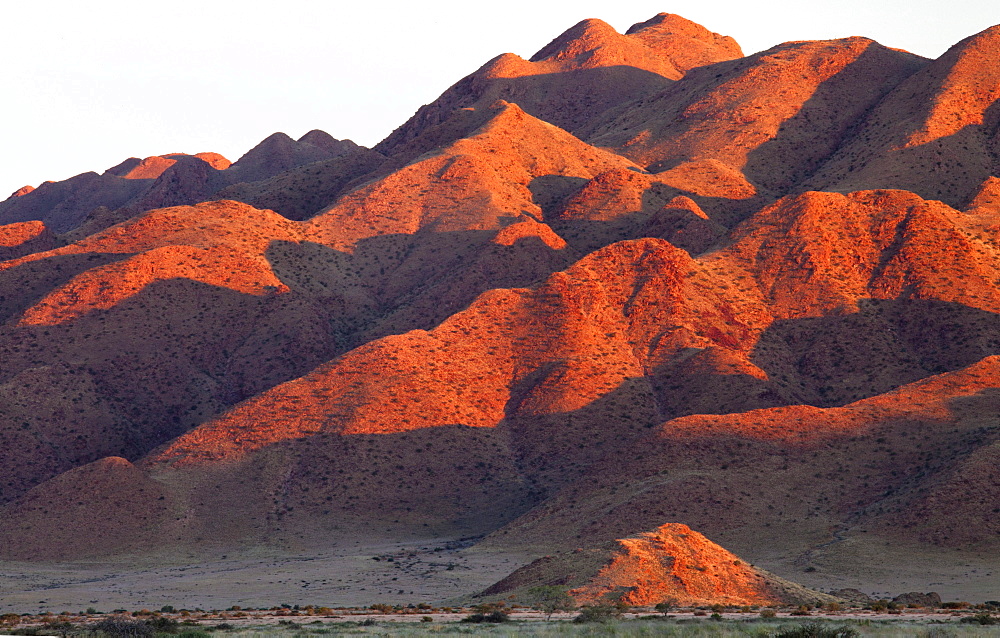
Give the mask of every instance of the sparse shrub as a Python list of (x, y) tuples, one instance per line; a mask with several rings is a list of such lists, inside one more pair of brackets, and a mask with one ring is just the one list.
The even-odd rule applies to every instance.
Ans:
[(655, 605), (654, 609), (665, 616), (672, 610), (673, 610), (677, 603), (676, 599), (668, 598)]
[(833, 627), (824, 626), (822, 623), (816, 622), (804, 625), (800, 625), (793, 627), (784, 628), (771, 635), (774, 638), (853, 638), (858, 636), (858, 632), (854, 629), (845, 626)]
[(579, 615), (572, 621), (577, 623), (598, 622), (606, 622), (613, 619), (618, 618), (622, 615), (622, 610), (616, 606), (612, 605), (593, 605), (582, 607)]
[(969, 617), (962, 618), (960, 622), (969, 624), (992, 625), (1000, 624), (1000, 618), (991, 615), (991, 614), (985, 612), (983, 613), (979, 613)]
[(176, 620), (164, 617), (155, 617), (143, 622), (145, 622), (157, 632), (166, 633), (177, 633), (179, 626), (179, 622)]
[(41, 626), (41, 629), (44, 633), (44, 635), (57, 635), (63, 638), (70, 636), (77, 632), (78, 628), (68, 621), (57, 621), (53, 622), (49, 622)]
[(467, 623), (503, 623), (509, 621), (509, 615), (501, 609), (495, 609), (486, 613), (480, 612), (475, 612), (463, 618), (460, 622)]
[(0, 616), (0, 626), (9, 627), (15, 626), (20, 623), (21, 618), (18, 614), (14, 613), (6, 613)]
[(769, 608), (764, 608), (758, 613), (762, 619), (771, 619), (776, 618), (777, 614), (776, 610)]
[(546, 620), (550, 620), (553, 613), (557, 611), (570, 611), (576, 608), (575, 600), (569, 595), (567, 587), (551, 586), (539, 586), (529, 589), (528, 594), (531, 600), (531, 607), (547, 614)]
[(432, 622), (433, 620), (434, 619), (430, 616), (426, 616), (426, 615), (421, 617), (421, 622)]
[(154, 628), (148, 623), (144, 621), (132, 620), (128, 618), (120, 616), (107, 618), (92, 626), (91, 629), (105, 636), (119, 638), (140, 638), (153, 636), (155, 632)]

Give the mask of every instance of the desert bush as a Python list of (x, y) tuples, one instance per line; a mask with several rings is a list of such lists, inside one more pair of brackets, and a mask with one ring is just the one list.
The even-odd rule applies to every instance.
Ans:
[(979, 613), (969, 617), (962, 618), (960, 622), (969, 624), (992, 625), (1000, 624), (1000, 618), (991, 615), (991, 614), (985, 612), (983, 613)]
[(103, 636), (118, 638), (142, 638), (154, 636), (155, 631), (154, 629), (148, 622), (129, 619), (124, 617), (113, 617), (104, 619), (90, 627), (92, 630)]
[(168, 633), (176, 633), (179, 629), (179, 622), (176, 620), (164, 617), (155, 617), (145, 621), (155, 632)]
[(775, 633), (771, 634), (772, 638), (853, 638), (858, 636), (858, 632), (854, 629), (844, 626), (832, 627), (826, 626), (821, 623), (815, 622), (804, 625), (800, 625), (781, 629)]
[(677, 605), (676, 599), (668, 598), (655, 605), (654, 609), (661, 614), (666, 615)]
[(618, 618), (622, 615), (622, 611), (619, 607), (612, 605), (593, 605), (582, 607), (579, 615), (572, 621), (577, 623), (598, 622), (606, 622), (613, 619)]
[(528, 595), (531, 601), (531, 607), (547, 614), (546, 620), (550, 620), (553, 613), (557, 611), (570, 611), (576, 608), (576, 604), (572, 597), (568, 594), (568, 588), (556, 586), (538, 586), (528, 590)]
[(764, 608), (759, 612), (760, 617), (764, 619), (770, 619), (774, 618), (778, 615), (775, 609), (769, 608)]
[(20, 623), (21, 618), (18, 614), (14, 613), (6, 613), (0, 616), (0, 626), (9, 627), (15, 626)]
[(463, 618), (460, 622), (467, 623), (501, 623), (509, 621), (509, 615), (501, 609), (495, 609), (486, 613), (480, 612), (475, 612)]
[(44, 624), (41, 628), (45, 635), (57, 635), (63, 638), (70, 636), (77, 632), (78, 628), (71, 623), (66, 621), (57, 621)]

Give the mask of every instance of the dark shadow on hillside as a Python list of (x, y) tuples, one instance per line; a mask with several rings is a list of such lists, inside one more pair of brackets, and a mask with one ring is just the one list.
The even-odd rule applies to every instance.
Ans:
[(470, 304), (480, 294), (489, 289), (526, 287), (536, 284), (575, 261), (574, 251), (553, 249), (537, 237), (523, 237), (509, 246), (492, 242), (497, 230), (478, 231), (438, 232), (423, 230), (413, 234), (389, 234), (361, 240), (351, 254), (316, 243), (272, 242), (266, 253), (272, 269), (291, 289), (316, 298), (336, 309), (331, 315), (333, 330), (345, 351), (374, 339), (415, 329), (430, 329)]
[[(843, 192), (869, 189), (905, 189), (931, 200), (939, 200), (958, 209), (965, 207), (986, 178), (1000, 171), (997, 157), (1000, 150), (997, 133), (1000, 128), (1000, 101), (996, 101), (985, 110), (982, 124), (970, 124), (950, 135), (937, 138), (919, 145), (904, 147), (894, 114), (885, 109), (872, 111), (862, 119), (829, 161), (819, 167), (814, 176), (803, 181), (803, 188)], [(913, 133), (921, 128), (935, 102), (929, 97), (907, 120)], [(910, 100), (905, 95), (900, 100), (908, 109)]]
[(122, 206), (148, 189), (154, 180), (148, 179), (131, 180), (109, 174), (99, 175), (93, 172), (87, 172), (59, 182), (46, 182), (27, 194), (0, 202), (0, 224), (34, 220), (43, 221), (50, 230), (58, 233), (68, 231), (82, 223), (90, 212), (102, 206), (112, 209)]
[(609, 109), (654, 93), (674, 82), (655, 73), (628, 66), (613, 66), (511, 78), (487, 78), (478, 72), (469, 75), (451, 87), (432, 103), (421, 107), (412, 117), (373, 149), (392, 157), (404, 147), (409, 147), (408, 155), (414, 156), (440, 146), (443, 140), (435, 136), (433, 147), (414, 142), (427, 131), (446, 122), (456, 110), (487, 107), (499, 100), (515, 103), (531, 115), (574, 133)]
[[(60, 324), (7, 327), (0, 332), (3, 390), (19, 401), (9, 401), (0, 414), (0, 436), (11, 445), (1, 446), (5, 460), (1, 465), (22, 477), (12, 483), (3, 480), (2, 498), (8, 499), (53, 474), (110, 454), (133, 460), (166, 441), (211, 418), (241, 400), (302, 375), (340, 351), (324, 307), (298, 293), (256, 296), (185, 279), (157, 281), (107, 310), (95, 310)], [(37, 404), (23, 403), (24, 396), (38, 396)], [(21, 437), (22, 429), (33, 436)]]
[(0, 290), (8, 292), (0, 295), (0, 322), (5, 322), (15, 319), (55, 289), (67, 283), (75, 277), (85, 271), (129, 258), (133, 253), (80, 253), (82, 254), (57, 255), (38, 260), (31, 261), (0, 271)]
[(1000, 353), (1000, 315), (954, 303), (929, 300), (885, 300), (867, 299), (859, 302), (860, 312), (844, 315), (776, 321), (761, 337), (751, 356), (753, 362), (768, 372), (769, 377), (792, 395), (801, 397), (801, 402), (818, 406), (836, 406), (883, 393), (928, 376), (963, 368), (991, 355)]
[[(289, 450), (291, 480), (284, 483), (280, 501), (268, 519), (278, 533), (296, 520), (311, 519), (334, 529), (351, 519), (375, 529), (379, 526), (441, 535), (452, 534), (482, 535), (521, 515), (540, 501), (543, 495), (520, 473), (508, 438), (495, 428), (478, 428), (455, 424), (387, 434), (353, 435), (324, 434), (278, 444), (275, 448)], [(377, 515), (371, 508), (377, 502)]]
[[(887, 52), (874, 43), (859, 56), (839, 72), (822, 83), (794, 116), (782, 123), (775, 137), (756, 148), (748, 156), (744, 172), (751, 181), (776, 192), (785, 193), (795, 190), (795, 186), (807, 179), (842, 146), (875, 106), (904, 80), (924, 67), (930, 61), (914, 56), (909, 57)], [(889, 55), (895, 64), (891, 67), (886, 64)]]
[(529, 185), (534, 201), (543, 211), (544, 221), (581, 256), (617, 242), (648, 237), (663, 239), (695, 256), (717, 245), (723, 237), (727, 229), (718, 222), (700, 217), (683, 203), (672, 203), (675, 197), (684, 196), (692, 200), (707, 214), (714, 212), (724, 218), (729, 217), (730, 205), (757, 205), (718, 198), (705, 198), (655, 182), (641, 193), (641, 202), (636, 210), (624, 210), (609, 206), (599, 199), (582, 211), (578, 210), (575, 217), (567, 213), (568, 201), (578, 194), (591, 181), (580, 178), (550, 175), (535, 178)]

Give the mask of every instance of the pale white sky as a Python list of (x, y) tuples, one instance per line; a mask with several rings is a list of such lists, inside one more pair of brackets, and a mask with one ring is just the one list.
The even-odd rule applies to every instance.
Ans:
[(100, 172), (131, 156), (216, 151), (234, 160), (272, 132), (281, 131), (297, 138), (315, 127), (370, 147), (457, 80), (496, 55), (508, 51), (527, 57), (583, 18), (601, 18), (621, 31), (662, 11), (676, 13), (737, 40), (748, 54), (789, 40), (822, 39), (860, 35), (928, 57), (937, 57), (955, 42), (1000, 22), (1000, 4), (995, 0), (712, 0), (442, 1), (172, 0), (165, 2), (102, 0), (87, 2), (44, 0), (29, 2), (2, 1), (0, 7), (4, 32), (0, 39), (0, 136), (4, 149), (0, 161), (0, 200), (22, 185), (64, 179), (89, 170)]

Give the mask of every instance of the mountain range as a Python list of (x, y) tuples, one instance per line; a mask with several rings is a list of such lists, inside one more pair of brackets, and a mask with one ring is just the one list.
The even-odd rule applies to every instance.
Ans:
[[(293, 555), (372, 538), (432, 542), (466, 539), (469, 552), (562, 558), (514, 573), (514, 585), (572, 584), (586, 602), (615, 592), (644, 605), (664, 596), (707, 602), (737, 600), (714, 583), (697, 594), (626, 578), (637, 558), (616, 558), (611, 585), (564, 574), (578, 549), (596, 566), (622, 547), (715, 542), (774, 573), (815, 588), (883, 590), (896, 584), (985, 600), (1000, 586), (1000, 47), (1000, 26), (985, 29), (933, 61), (862, 38), (791, 42), (745, 57), (736, 42), (673, 14), (660, 14), (620, 34), (600, 19), (579, 22), (528, 59), (504, 53), (456, 83), (371, 150), (314, 130), (297, 141), (277, 132), (233, 163), (215, 153), (158, 155), (13, 193), (0, 212), (0, 560), (32, 563), (118, 561), (145, 554), (172, 559), (278, 548)], [(729, 581), (773, 583), (772, 575), (729, 569)], [(743, 601), (774, 600), (755, 588)]]

